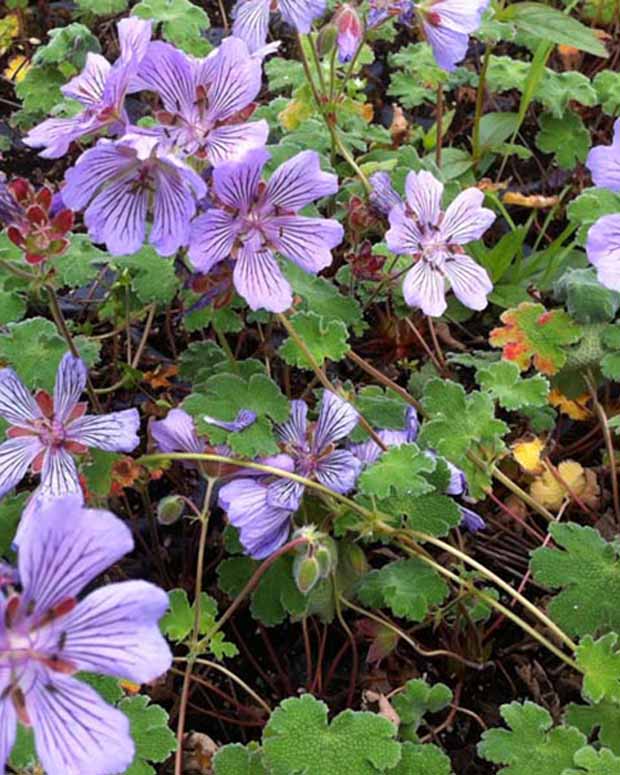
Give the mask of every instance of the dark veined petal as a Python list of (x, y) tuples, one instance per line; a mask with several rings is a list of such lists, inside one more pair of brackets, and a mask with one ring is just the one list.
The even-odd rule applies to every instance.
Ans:
[(95, 447), (106, 451), (125, 452), (131, 452), (139, 443), (137, 432), (140, 425), (140, 416), (137, 409), (133, 408), (104, 415), (86, 415), (72, 422), (66, 429), (67, 439), (80, 443), (88, 447)]
[(92, 240), (97, 243), (104, 243), (111, 255), (128, 255), (136, 252), (143, 246), (146, 230), (146, 221), (149, 193), (146, 188), (138, 185), (138, 171), (136, 173), (114, 181), (96, 195), (84, 214), (84, 220)]
[(264, 309), (273, 312), (283, 312), (292, 305), (292, 291), (288, 282), (284, 277), (272, 253), (267, 250), (254, 250), (250, 245), (246, 245), (239, 251), (233, 272), (233, 281), (235, 288), (253, 310)]
[(25, 599), (35, 603), (35, 612), (43, 614), (65, 599), (76, 596), (85, 586), (103, 571), (133, 549), (134, 542), (130, 531), (122, 521), (109, 512), (84, 508), (80, 496), (71, 495), (58, 498), (36, 501), (34, 511), (29, 517), (34, 528), (25, 531), (19, 544), (18, 565)]
[(610, 146), (599, 145), (591, 149), (587, 158), (586, 165), (591, 173), (594, 184), (598, 187), (607, 188), (616, 192), (620, 192), (620, 119), (617, 119), (614, 125), (614, 132), (613, 141)]
[(34, 731), (36, 751), (47, 775), (109, 775), (127, 770), (133, 759), (136, 750), (130, 734), (128, 716), (107, 704), (94, 689), (72, 677), (48, 671), (39, 666), (26, 693), (26, 706)]
[(181, 409), (175, 408), (170, 411), (164, 420), (152, 421), (150, 425), (151, 434), (159, 450), (164, 453), (175, 452), (201, 452), (203, 447), (197, 435), (193, 419), (188, 413)]
[(325, 0), (279, 0), (278, 5), (283, 19), (294, 27), (298, 32), (305, 33), (309, 33), (311, 29), (313, 21), (325, 13), (326, 5)]
[(139, 64), (137, 80), (142, 89), (155, 92), (161, 97), (165, 110), (174, 115), (179, 114), (187, 119), (191, 119), (195, 112), (194, 104), (196, 100), (196, 83), (194, 67), (189, 57), (171, 44), (157, 41), (149, 43), (146, 55)]
[(279, 478), (267, 486), (267, 501), (270, 506), (294, 512), (300, 507), (305, 489), (304, 484), (285, 478)]
[(41, 410), (32, 396), (12, 369), (6, 368), (0, 370), (0, 416), (12, 425), (29, 428), (34, 420), (42, 418)]
[(235, 480), (222, 487), (219, 494), (219, 504), (226, 512), (229, 520), (240, 532), (240, 541), (247, 553), (258, 560), (269, 555), (285, 542), (289, 532), (291, 511), (271, 506), (268, 500), (268, 486), (254, 480), (244, 478)]
[(247, 45), (251, 54), (265, 45), (268, 29), (271, 0), (238, 0), (233, 11), (234, 22), (232, 32), (233, 36), (242, 39)]
[(63, 95), (76, 100), (87, 106), (97, 105), (102, 98), (106, 81), (111, 69), (110, 63), (100, 54), (89, 52), (86, 58), (86, 64), (81, 73), (73, 78), (61, 88)]
[(384, 215), (387, 216), (393, 207), (402, 204), (400, 197), (393, 188), (389, 174), (384, 171), (379, 171), (368, 177), (373, 189), (369, 197), (369, 199), (374, 208)]
[(320, 167), (320, 157), (316, 151), (309, 150), (300, 152), (279, 166), (268, 181), (266, 191), (266, 200), (286, 211), (296, 212), (308, 204), (323, 197), (334, 194), (338, 191), (338, 180), (335, 174), (323, 172)]
[(612, 290), (620, 291), (620, 214), (613, 214), (600, 217), (589, 230), (586, 245), (586, 251), (589, 262), (596, 268), (598, 281), (606, 287)]
[(213, 184), (216, 195), (225, 205), (240, 210), (245, 213), (249, 211), (255, 199), (261, 177), (262, 170), (270, 155), (265, 149), (258, 149), (249, 152), (241, 161), (232, 161), (221, 164), (213, 171)]
[(479, 239), (495, 220), (495, 215), (492, 211), (481, 206), (484, 198), (483, 192), (475, 188), (469, 188), (459, 194), (448, 207), (440, 229), (441, 236), (448, 244), (464, 244)]
[(391, 251), (400, 255), (416, 253), (421, 250), (422, 234), (415, 220), (407, 214), (403, 205), (394, 205), (390, 211), (388, 216), (390, 225), (390, 229), (385, 233), (386, 244)]
[(27, 436), (8, 439), (0, 445), (0, 497), (4, 496), (7, 492), (17, 485), (26, 474), (30, 465), (34, 460), (44, 449), (38, 437)]
[(445, 298), (445, 280), (443, 272), (428, 261), (420, 260), (414, 266), (405, 276), (402, 287), (405, 300), (408, 305), (415, 308), (420, 308), (426, 315), (437, 317), (443, 314), (447, 306)]
[(470, 309), (481, 310), (488, 305), (487, 296), (492, 290), (493, 286), (485, 269), (468, 256), (460, 253), (447, 258), (445, 265), (445, 272), (450, 281), (452, 290), (460, 302)]
[(218, 127), (210, 131), (205, 142), (206, 153), (209, 161), (212, 165), (218, 165), (226, 161), (240, 160), (250, 151), (262, 147), (267, 141), (269, 130), (267, 121), (262, 120), (245, 123), (227, 124)]
[(314, 436), (313, 449), (317, 454), (322, 452), (327, 446), (347, 437), (358, 423), (359, 413), (351, 404), (332, 392), (324, 390)]
[[(161, 256), (172, 256), (182, 247), (188, 244), (190, 237), (190, 223), (196, 211), (196, 197), (193, 192), (192, 188), (200, 195), (206, 193), (204, 183), (191, 169), (182, 170), (170, 164), (160, 163), (155, 173), (156, 187), (154, 196), (153, 221), (149, 241)], [(200, 183), (200, 187), (192, 187), (196, 180)], [(185, 173), (192, 175), (189, 179)]]
[(87, 369), (81, 358), (74, 356), (70, 353), (66, 353), (60, 362), (56, 376), (54, 392), (54, 418), (62, 423), (66, 420), (78, 402), (85, 388), (87, 379)]
[(104, 138), (97, 142), (96, 146), (84, 152), (79, 158), (75, 166), (66, 171), (65, 178), (65, 185), (62, 190), (62, 198), (66, 207), (75, 211), (82, 210), (89, 202), (97, 190), (107, 181), (116, 176), (123, 176), (138, 165), (135, 149)]
[(63, 629), (65, 644), (61, 651), (61, 657), (76, 665), (78, 669), (121, 677), (140, 684), (152, 681), (167, 671), (172, 663), (170, 650), (157, 624), (168, 608), (168, 597), (163, 590), (145, 581), (125, 581), (100, 588), (91, 593), (57, 625)]
[(42, 471), (40, 488), (44, 496), (62, 496), (72, 494), (81, 494), (81, 488), (78, 473), (74, 459), (68, 451), (61, 447), (48, 447), (45, 452)]
[[(16, 738), (17, 728), (17, 715), (12, 701), (10, 695), (5, 697), (5, 692), (12, 678), (11, 669), (7, 663), (0, 665), (0, 704), (0, 771), (4, 772), (9, 755), (13, 747)], [(4, 615), (5, 603), (3, 599), (0, 605), (0, 614), (4, 621)]]
[(319, 482), (334, 491), (343, 494), (350, 492), (354, 487), (362, 468), (362, 462), (350, 452), (346, 450), (335, 450), (326, 457), (320, 460), (316, 470), (316, 477)]
[(214, 122), (226, 120), (245, 108), (256, 98), (261, 87), (262, 75), (262, 66), (261, 61), (250, 56), (248, 46), (242, 39), (233, 36), (224, 39), (219, 47), (204, 63), (209, 67), (203, 67), (199, 72), (199, 78), (204, 78), (204, 85), (207, 89), (208, 101), (207, 119)]
[(151, 38), (152, 32), (152, 21), (141, 19), (135, 16), (130, 16), (119, 21), (117, 27), (121, 57), (123, 59), (134, 59), (139, 61), (146, 55)]
[(290, 443), (296, 445), (301, 445), (305, 443), (308, 426), (307, 421), (307, 417), (308, 407), (304, 400), (292, 400), (290, 406), (290, 416), (285, 422), (275, 426), (276, 433), (280, 437), (281, 441)]
[(206, 274), (218, 263), (229, 257), (242, 224), (226, 211), (212, 208), (196, 218), (191, 225), (189, 250), (188, 255), (193, 265), (198, 271)]
[(264, 225), (263, 230), (268, 237), (270, 242), (277, 250), (309, 273), (317, 273), (332, 263), (331, 249), (337, 246), (342, 240), (344, 232), (342, 227), (336, 220), (298, 216), (281, 216), (270, 218)]
[(424, 170), (419, 172), (409, 172), (406, 179), (405, 190), (407, 203), (413, 212), (418, 223), (424, 226), (437, 224), (441, 213), (441, 202), (444, 185), (429, 172)]

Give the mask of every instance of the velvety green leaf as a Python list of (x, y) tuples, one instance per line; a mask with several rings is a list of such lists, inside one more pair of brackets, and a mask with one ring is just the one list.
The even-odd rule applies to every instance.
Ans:
[(374, 495), (380, 498), (385, 498), (391, 494), (415, 497), (430, 492), (433, 488), (421, 474), (432, 472), (435, 466), (435, 462), (423, 453), (416, 444), (404, 444), (384, 451), (377, 461), (361, 473), (358, 482), (358, 489), (365, 495)]
[(620, 702), (620, 650), (616, 648), (618, 637), (617, 633), (609, 633), (595, 641), (591, 636), (586, 636), (581, 640), (575, 653), (576, 661), (583, 673), (583, 695), (594, 704), (604, 700)]
[(243, 746), (239, 744), (229, 744), (219, 749), (213, 760), (214, 775), (268, 775), (267, 771), (262, 764), (262, 755), (260, 751), (255, 750), (251, 750), (250, 746)]
[(620, 704), (605, 701), (592, 705), (579, 705), (572, 703), (567, 706), (565, 717), (566, 723), (577, 728), (587, 736), (591, 736), (594, 730), (598, 728), (598, 740), (613, 751), (616, 755), (620, 755)]
[(540, 130), (536, 136), (536, 146), (545, 153), (553, 153), (558, 166), (563, 169), (572, 170), (578, 162), (585, 162), (591, 143), (590, 134), (579, 115), (571, 111), (567, 111), (561, 119), (549, 114), (544, 114), (539, 118)]
[(620, 293), (607, 289), (598, 282), (594, 268), (574, 269), (565, 272), (553, 286), (554, 295), (557, 300), (566, 304), (567, 311), (572, 318), (579, 323), (585, 324), (607, 322), (611, 321), (620, 307)]
[(574, 757), (574, 762), (578, 769), (569, 769), (564, 771), (563, 775), (604, 775), (618, 775), (620, 772), (620, 758), (615, 756), (609, 749), (597, 750), (590, 746), (588, 746), (579, 750)]
[[(339, 362), (349, 350), (347, 326), (340, 320), (332, 320), (326, 319), (313, 312), (299, 312), (290, 317), (290, 322), (293, 327), (319, 365), (323, 365), (325, 359)], [(289, 337), (279, 349), (280, 356), (289, 364), (302, 368), (310, 369), (313, 367), (302, 351), (293, 340)]]
[(64, 64), (68, 62), (75, 66), (76, 71), (83, 70), (88, 52), (100, 53), (101, 48), (98, 40), (85, 25), (77, 23), (72, 23), (63, 27), (59, 27), (49, 31), (49, 41), (46, 45), (38, 47), (33, 57), (33, 64), (39, 66)]
[(110, 260), (109, 255), (95, 247), (88, 236), (80, 234), (71, 235), (70, 245), (64, 254), (54, 259), (53, 266), (62, 284), (74, 288), (83, 286), (95, 279), (100, 267)]
[(549, 391), (549, 382), (541, 374), (525, 379), (521, 377), (519, 367), (514, 363), (507, 361), (500, 361), (489, 365), (477, 371), (476, 378), (481, 388), (489, 393), (506, 410), (516, 410), (527, 406), (540, 407), (546, 405)]
[(594, 77), (592, 84), (596, 90), (604, 112), (611, 116), (617, 116), (620, 111), (620, 72), (609, 70), (603, 70)]
[(205, 56), (209, 51), (211, 47), (202, 34), (210, 27), (210, 21), (204, 9), (188, 0), (142, 0), (133, 9), (132, 13), (143, 19), (152, 19), (157, 25), (161, 24), (163, 35), (166, 40), (190, 54), (198, 57)]
[(140, 251), (130, 256), (114, 257), (113, 264), (120, 268), (128, 268), (131, 273), (133, 289), (141, 302), (145, 304), (156, 303), (163, 305), (170, 304), (179, 288), (179, 281), (176, 275), (173, 260), (159, 256), (151, 246), (144, 246)]
[(570, 222), (579, 225), (578, 235), (578, 244), (585, 245), (589, 229), (601, 216), (620, 212), (620, 195), (605, 188), (591, 188), (585, 190), (567, 205), (567, 215)]
[(148, 772), (154, 771), (147, 762), (164, 762), (176, 748), (176, 738), (168, 723), (168, 713), (161, 707), (157, 705), (151, 705), (148, 696), (139, 695), (123, 699), (117, 707), (129, 718), (130, 723), (131, 735), (136, 747), (136, 755), (132, 764), (124, 775), (141, 775)]
[(431, 686), (424, 679), (413, 679), (408, 681), (402, 689), (393, 697), (392, 704), (400, 719), (399, 737), (417, 744), (418, 740), (417, 731), (427, 713), (434, 714), (444, 709), (452, 702), (453, 694), (449, 687), (441, 683), (437, 683)]
[(77, 5), (80, 10), (88, 12), (100, 16), (116, 15), (121, 13), (127, 9), (130, 0), (76, 0)]

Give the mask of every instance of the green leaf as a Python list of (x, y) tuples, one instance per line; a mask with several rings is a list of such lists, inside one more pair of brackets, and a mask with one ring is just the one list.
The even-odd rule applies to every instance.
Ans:
[(548, 775), (564, 775), (564, 770), (572, 766), (574, 754), (586, 744), (586, 737), (573, 727), (557, 727), (552, 729), (552, 719), (547, 710), (527, 700), (524, 704), (514, 702), (500, 706), (500, 713), (511, 729), (492, 729), (484, 732), (478, 748), (479, 756), (495, 764), (509, 765), (498, 771), (506, 775), (530, 775), (537, 773)]
[(76, 677), (93, 688), (105, 701), (106, 703), (114, 705), (124, 697), (124, 693), (119, 683), (119, 680), (110, 676), (87, 672), (79, 672)]
[(337, 716), (328, 724), (328, 707), (310, 695), (305, 695), (300, 698), (285, 699), (273, 713), (265, 729), (263, 746), (265, 762), (272, 775), (341, 775), (344, 771), (360, 775), (374, 775), (396, 765), (401, 757), (401, 745), (394, 739), (396, 730), (393, 724), (381, 716), (366, 712), (357, 712), (346, 710)]
[(131, 274), (133, 289), (141, 302), (145, 304), (156, 303), (163, 305), (167, 305), (174, 299), (180, 284), (175, 272), (174, 260), (163, 258), (150, 246), (145, 246), (138, 252), (129, 256), (113, 257), (112, 264), (120, 268), (128, 268)]
[(530, 2), (521, 2), (512, 4), (499, 12), (498, 17), (500, 21), (508, 21), (514, 23), (519, 30), (545, 40), (551, 43), (570, 46), (600, 57), (608, 57), (608, 53), (605, 47), (597, 37), (593, 31), (572, 17), (542, 3)]
[(600, 217), (620, 211), (620, 195), (605, 188), (591, 188), (585, 190), (567, 205), (567, 215), (570, 222), (579, 226), (577, 237), (578, 245), (585, 245), (589, 229)]
[(77, 5), (80, 10), (94, 14), (98, 16), (108, 16), (120, 14), (126, 10), (130, 0), (76, 0)]
[(603, 70), (594, 77), (592, 84), (597, 92), (603, 111), (611, 116), (617, 116), (620, 111), (620, 73), (610, 70)]
[(596, 641), (589, 635), (581, 640), (576, 651), (576, 661), (583, 673), (583, 695), (594, 704), (604, 700), (620, 702), (620, 650), (616, 648), (618, 637), (617, 633), (609, 633)]
[(358, 489), (365, 495), (383, 498), (387, 497), (391, 494), (415, 497), (432, 491), (433, 487), (421, 474), (432, 472), (435, 467), (435, 462), (423, 453), (416, 444), (403, 444), (403, 445), (389, 449), (373, 464), (363, 471), (358, 481)]
[(361, 581), (357, 591), (358, 596), (362, 603), (377, 608), (387, 607), (397, 616), (413, 621), (423, 621), (432, 606), (440, 605), (448, 593), (448, 587), (442, 578), (429, 566), (417, 558), (411, 558), (392, 562), (378, 570), (371, 571)]
[(553, 619), (570, 635), (594, 635), (620, 629), (620, 609), (617, 604), (620, 594), (620, 545), (616, 543), (607, 543), (596, 529), (571, 523), (550, 525), (549, 532), (559, 548), (539, 548), (532, 553), (531, 568), (536, 581), (553, 589), (562, 589), (549, 604), (549, 611)]
[(262, 763), (262, 756), (261, 751), (251, 750), (249, 746), (243, 746), (239, 744), (230, 744), (220, 748), (214, 757), (213, 761), (214, 775), (268, 775), (268, 774)]
[(590, 746), (587, 746), (578, 751), (574, 757), (575, 765), (578, 765), (579, 769), (573, 769), (565, 770), (564, 775), (584, 775), (587, 773), (590, 775), (618, 775), (620, 772), (620, 758), (615, 756), (610, 750), (596, 750)]
[(110, 258), (107, 254), (94, 246), (87, 235), (79, 234), (73, 234), (67, 252), (53, 260), (53, 266), (63, 286), (74, 288), (83, 286), (95, 279), (100, 267), (108, 262)]
[(34, 66), (57, 65), (71, 63), (77, 71), (82, 70), (86, 63), (87, 54), (91, 52), (100, 53), (101, 48), (98, 40), (85, 25), (77, 23), (73, 23), (66, 26), (53, 29), (48, 32), (50, 41), (45, 45), (37, 48), (32, 60)]
[(113, 467), (118, 461), (122, 459), (122, 454), (91, 448), (89, 462), (81, 469), (86, 479), (88, 490), (92, 493), (100, 497), (107, 497), (110, 493), (113, 481)]
[(202, 34), (210, 27), (209, 19), (204, 9), (187, 0), (143, 0), (133, 8), (132, 14), (144, 19), (152, 19), (157, 25), (161, 24), (164, 38), (188, 53), (198, 57), (207, 55), (211, 47)]
[(264, 68), (268, 83), (269, 93), (276, 94), (296, 89), (303, 86), (306, 82), (303, 66), (301, 62), (279, 57), (270, 57), (265, 63)]
[[(195, 603), (190, 605), (186, 591), (182, 589), (174, 589), (169, 592), (169, 609), (159, 623), (163, 633), (170, 639), (178, 642), (185, 641), (193, 630), (195, 615)], [(198, 631), (199, 635), (206, 635), (215, 625), (218, 613), (216, 601), (206, 593), (202, 591), (200, 599), (200, 615)], [(208, 646), (218, 660), (236, 655), (238, 651), (235, 645), (225, 641), (223, 633), (219, 632), (209, 639)]]
[(447, 755), (436, 746), (432, 744), (419, 745), (412, 742), (405, 742), (402, 747), (402, 757), (400, 762), (393, 770), (389, 770), (389, 775), (451, 775), (452, 771), (450, 760)]
[(572, 269), (565, 272), (553, 286), (554, 296), (559, 302), (564, 303), (570, 316), (579, 323), (585, 324), (607, 322), (613, 320), (620, 306), (620, 293), (607, 289), (598, 282), (594, 268), (586, 269)]
[(521, 377), (519, 367), (514, 363), (507, 361), (500, 361), (489, 365), (477, 371), (476, 378), (481, 388), (489, 393), (504, 409), (511, 410), (521, 409), (526, 406), (541, 407), (546, 405), (549, 391), (549, 381), (540, 375), (525, 379)]
[(407, 682), (401, 691), (394, 696), (392, 704), (400, 719), (399, 737), (417, 744), (418, 740), (417, 731), (427, 713), (436, 713), (444, 709), (452, 702), (453, 693), (446, 685), (439, 683), (430, 686), (424, 679), (412, 679)]
[(23, 492), (18, 494), (6, 496), (0, 501), (0, 556), (6, 556), (10, 549), (25, 505), (30, 493)]
[(227, 364), (228, 360), (227, 356), (223, 349), (211, 340), (192, 342), (186, 350), (181, 354), (179, 364), (179, 376), (188, 381), (195, 387), (206, 382), (220, 364)]
[[(57, 332), (55, 325), (50, 321), (41, 317), (34, 317), (25, 321), (8, 325), (6, 334), (0, 336), (0, 358), (10, 364), (29, 388), (42, 388), (49, 391), (53, 390), (57, 368), (63, 355), (67, 352), (67, 344)], [(80, 354), (88, 366), (92, 366), (98, 357), (99, 347), (97, 343), (78, 336), (74, 340)]]
[(37, 762), (37, 757), (34, 742), (34, 736), (32, 728), (23, 726), (20, 722), (17, 728), (17, 735), (15, 743), (10, 754), (10, 764), (18, 771), (34, 767)]
[[(328, 320), (313, 312), (299, 312), (290, 317), (290, 322), (293, 327), (319, 365), (323, 365), (325, 359), (339, 362), (349, 350), (347, 326), (340, 320)], [(294, 341), (289, 337), (279, 349), (279, 354), (288, 364), (302, 368), (311, 369), (312, 365)]]
[(536, 136), (536, 145), (544, 153), (553, 153), (558, 166), (563, 169), (572, 170), (578, 162), (585, 162), (591, 143), (590, 133), (583, 123), (581, 117), (572, 111), (567, 111), (560, 119), (550, 114), (544, 114), (539, 118), (540, 130)]
[(446, 536), (452, 528), (456, 527), (461, 523), (462, 515), (459, 507), (453, 499), (443, 494), (431, 494), (406, 499), (400, 498), (400, 505), (402, 512), (407, 516), (407, 523), (410, 528), (437, 536)]
[(565, 720), (570, 725), (576, 727), (587, 736), (591, 736), (594, 729), (598, 728), (598, 738), (600, 743), (610, 748), (615, 754), (620, 755), (620, 704), (605, 701), (592, 705), (585, 706), (571, 703), (566, 708)]
[(29, 68), (24, 78), (15, 85), (15, 93), (22, 102), (22, 112), (28, 115), (29, 119), (27, 123), (31, 125), (37, 121), (38, 117), (42, 117), (51, 111), (53, 107), (63, 99), (60, 89), (66, 80), (62, 73), (54, 66), (47, 66), (43, 67), (33, 67)]
[[(201, 392), (190, 395), (183, 403), (183, 408), (194, 417), (199, 433), (207, 433), (212, 444), (228, 444), (236, 454), (252, 458), (260, 454), (275, 454), (278, 450), (271, 428), (270, 420), (281, 423), (287, 419), (289, 412), (289, 404), (277, 385), (270, 378), (263, 374), (254, 374), (246, 379), (231, 373), (224, 373), (211, 376), (201, 388)], [(258, 417), (254, 423), (240, 432), (229, 432), (208, 423), (203, 418), (207, 416), (224, 421), (233, 421), (241, 409), (253, 410)]]
[(156, 772), (147, 762), (164, 762), (170, 754), (176, 750), (176, 737), (168, 725), (168, 714), (161, 706), (149, 704), (149, 698), (143, 695), (138, 695), (124, 699), (119, 703), (118, 708), (129, 718), (131, 735), (136, 747), (136, 752), (134, 760), (124, 775), (144, 775)]

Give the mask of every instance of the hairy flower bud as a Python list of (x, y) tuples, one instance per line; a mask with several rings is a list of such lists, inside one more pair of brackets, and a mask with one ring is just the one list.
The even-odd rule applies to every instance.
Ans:
[(321, 578), (320, 566), (315, 556), (300, 555), (295, 558), (293, 568), (293, 575), (297, 587), (302, 594), (307, 595)]
[(362, 41), (364, 32), (361, 19), (355, 7), (349, 4), (345, 4), (338, 9), (333, 20), (337, 29), (337, 36), (338, 56), (341, 63), (349, 62), (355, 54)]
[(159, 501), (157, 508), (157, 519), (160, 524), (165, 525), (172, 525), (181, 518), (185, 510), (185, 504), (182, 497), (175, 495), (165, 497)]
[(322, 27), (318, 35), (317, 44), (319, 55), (323, 57), (330, 53), (336, 43), (338, 32), (336, 25), (332, 23), (329, 23)]

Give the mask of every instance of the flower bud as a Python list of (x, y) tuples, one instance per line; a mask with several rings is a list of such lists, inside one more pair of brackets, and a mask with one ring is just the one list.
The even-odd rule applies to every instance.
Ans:
[(302, 594), (307, 595), (321, 578), (319, 561), (314, 556), (302, 555), (297, 555), (294, 561), (293, 568), (294, 579), (297, 587)]
[(338, 550), (335, 542), (330, 536), (324, 536), (321, 541), (315, 552), (315, 557), (319, 565), (321, 578), (327, 578), (336, 568), (338, 560)]
[(362, 576), (369, 571), (368, 561), (363, 550), (358, 544), (350, 543), (341, 543), (340, 548), (343, 559), (357, 576)]
[(321, 28), (318, 36), (317, 43), (318, 52), (322, 58), (331, 52), (335, 44), (338, 33), (337, 27), (332, 23), (330, 23)]
[(165, 497), (159, 501), (157, 508), (157, 518), (159, 523), (163, 525), (172, 525), (182, 516), (185, 510), (185, 504), (182, 497), (175, 495)]
[(361, 19), (355, 7), (349, 4), (345, 4), (339, 8), (334, 17), (334, 22), (337, 29), (337, 36), (338, 56), (341, 63), (349, 62), (355, 54), (362, 40), (364, 31)]

